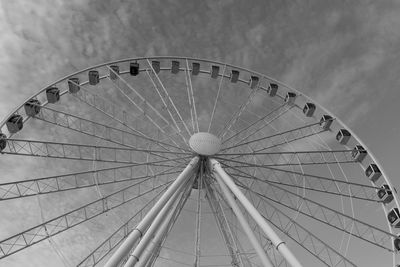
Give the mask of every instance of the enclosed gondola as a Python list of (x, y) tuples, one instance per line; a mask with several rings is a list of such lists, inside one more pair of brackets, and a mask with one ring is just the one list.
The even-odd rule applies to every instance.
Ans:
[(171, 73), (176, 74), (179, 72), (180, 64), (180, 62), (175, 60), (174, 59), (171, 63)]
[(362, 162), (362, 161), (367, 155), (367, 151), (360, 145), (356, 145), (353, 149), (351, 155), (354, 160), (358, 162)]
[(198, 75), (200, 71), (200, 63), (196, 62), (193, 62), (192, 65), (192, 75)]
[(89, 84), (92, 85), (96, 85), (98, 84), (100, 80), (99, 73), (97, 70), (91, 70), (88, 72), (88, 76)]
[(48, 103), (55, 103), (59, 101), (60, 99), (60, 90), (56, 87), (51, 87), (46, 89), (46, 96)]
[(119, 75), (119, 66), (117, 65), (111, 65), (110, 67), (109, 76), (110, 74), (110, 79), (113, 80), (117, 80)]
[(391, 191), (389, 186), (387, 184), (383, 184), (380, 189), (377, 191), (377, 195), (380, 200), (384, 203), (386, 204), (390, 203), (393, 199), (394, 198), (393, 195), (392, 191)]
[(75, 94), (73, 93), (77, 93), (80, 89), (79, 80), (79, 78), (74, 77), (69, 79), (68, 78), (68, 82), (69, 92)]
[(19, 131), (23, 128), (23, 118), (21, 115), (17, 114), (12, 114), (14, 115), (10, 116), (6, 123), (7, 128), (10, 133), (15, 133)]
[(270, 96), (272, 97), (276, 95), (277, 93), (278, 88), (278, 84), (274, 83), (270, 83), (268, 87), (267, 92), (269, 95)]
[(24, 105), (25, 112), (27, 116), (33, 116), (37, 115), (40, 111), (41, 107), (41, 104), (39, 100), (35, 99), (29, 99)]
[(217, 79), (216, 78), (218, 77), (219, 73), (219, 71), (220, 67), (216, 65), (212, 65), (211, 68), (211, 78)]
[(130, 75), (135, 76), (137, 76), (139, 73), (139, 63), (135, 62), (131, 62), (130, 65)]
[(230, 80), (232, 83), (236, 83), (238, 81), (240, 72), (237, 70), (231, 70), (231, 75)]
[(339, 141), (340, 144), (346, 145), (348, 142), (351, 136), (351, 134), (348, 130), (344, 129), (340, 129), (337, 134), (336, 136), (336, 140)]
[(161, 66), (160, 61), (153, 60), (151, 63), (152, 64), (152, 68), (157, 75), (160, 71), (161, 69)]
[(312, 117), (316, 109), (316, 108), (315, 104), (311, 103), (306, 103), (303, 109), (303, 113), (308, 117)]
[(287, 93), (284, 100), (287, 104), (292, 105), (295, 103), (295, 100), (297, 96), (296, 93), (292, 92), (287, 92)]

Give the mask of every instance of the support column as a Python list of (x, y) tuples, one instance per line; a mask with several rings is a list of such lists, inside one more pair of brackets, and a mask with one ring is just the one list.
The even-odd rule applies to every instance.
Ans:
[[(148, 229), (141, 239), (139, 243), (133, 251), (124, 266), (125, 267), (134, 267), (139, 260), (143, 252), (147, 246), (154, 236), (157, 230), (166, 220), (168, 225), (169, 220), (172, 215), (175, 208), (170, 209), (175, 203), (182, 191), (184, 192), (188, 183), (184, 183), (186, 184), (180, 186), (177, 190), (164, 206), (153, 221)], [(188, 186), (192, 186), (191, 184)]]
[(193, 171), (198, 164), (199, 157), (195, 156), (188, 165), (160, 198), (157, 202), (137, 226), (129, 235), (107, 262), (103, 267), (117, 267), (124, 257), (128, 256), (129, 252), (137, 240), (142, 237), (143, 233), (149, 226), (152, 221), (160, 211), (165, 204), (177, 190)]
[(240, 254), (239, 248), (236, 242), (236, 239), (233, 233), (223, 210), (221, 203), (218, 201), (213, 188), (211, 187), (210, 183), (206, 183), (205, 187), (206, 191), (206, 198), (212, 211), (214, 215), (219, 229), (226, 244), (228, 252), (231, 256), (232, 261), (231, 263), (233, 267), (244, 267), (242, 257)]
[(273, 267), (272, 263), (265, 252), (263, 248), (258, 241), (252, 230), (241, 211), (239, 207), (236, 203), (232, 195), (227, 187), (222, 180), (218, 173), (214, 173), (214, 176), (217, 180), (222, 192), (224, 195), (228, 203), (232, 209), (236, 216), (244, 231), (260, 259), (264, 267)]
[[(157, 257), (157, 254), (160, 252), (162, 243), (168, 233), (173, 226), (175, 222), (187, 200), (190, 195), (191, 189), (190, 186), (183, 194), (181, 198), (173, 210), (168, 214), (166, 219), (162, 223), (162, 224), (155, 234), (154, 238), (146, 248), (140, 257), (140, 261), (134, 267), (142, 267), (149, 266), (152, 257)], [(153, 254), (156, 253), (156, 255)]]
[(280, 238), (271, 227), (258, 211), (245, 196), (242, 191), (238, 188), (229, 175), (223, 170), (218, 161), (214, 159), (210, 159), (210, 167), (214, 173), (219, 174), (215, 176), (221, 178), (219, 179), (217, 178), (220, 184), (220, 185), (224, 183), (232, 192), (237, 198), (250, 215), (260, 227), (268, 237), (274, 245), (275, 247), (286, 260), (292, 267), (302, 267), (301, 263), (297, 259), (294, 255), (288, 248), (285, 243)]

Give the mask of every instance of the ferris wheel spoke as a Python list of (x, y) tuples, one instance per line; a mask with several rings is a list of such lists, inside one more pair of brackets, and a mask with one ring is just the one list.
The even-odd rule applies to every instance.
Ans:
[(137, 222), (142, 220), (148, 211), (152, 208), (151, 204), (155, 203), (162, 193), (164, 193), (168, 188), (164, 188), (163, 190), (159, 192), (151, 199), (147, 201), (147, 203), (142, 206), (139, 211), (138, 211), (121, 226), (104, 240), (101, 244), (91, 251), (89, 255), (82, 260), (76, 267), (84, 267), (95, 266), (103, 259), (113, 250), (120, 245), (123, 240), (133, 231)]
[[(130, 132), (95, 122), (91, 120), (82, 118), (78, 116), (69, 114), (64, 112), (54, 110), (46, 107), (41, 110), (39, 114), (35, 116), (35, 118), (49, 123), (87, 135), (91, 136), (126, 147), (130, 148), (135, 149), (134, 143), (137, 141), (137, 135), (133, 134)], [(147, 152), (165, 159), (167, 157), (163, 156), (156, 152)], [(168, 151), (174, 153), (180, 154), (183, 152), (172, 152), (169, 148)], [(165, 148), (164, 146), (161, 148)]]
[(192, 120), (193, 128), (193, 132), (199, 132), (199, 124), (197, 115), (197, 111), (194, 97), (194, 93), (191, 76), (189, 72), (190, 71), (189, 67), (189, 63), (187, 59), (185, 59), (186, 66), (185, 73), (185, 77), (186, 85), (188, 92), (189, 101), (191, 110)]
[(219, 98), (220, 92), (222, 88), (223, 83), (225, 75), (226, 67), (226, 65), (224, 65), (222, 74), (220, 78), (219, 84), (213, 107), (209, 124), (207, 132), (210, 132), (211, 127), (214, 117), (217, 105)]
[(125, 80), (120, 74), (127, 73), (128, 73), (128, 71), (119, 73), (115, 72), (111, 67), (107, 66), (107, 67), (110, 71), (111, 72), (119, 78), (115, 80), (113, 80), (109, 77), (108, 76), (109, 79), (118, 90), (126, 96), (127, 96), (127, 94), (116, 82), (117, 80), (121, 80), (126, 87), (127, 87), (129, 91), (133, 92), (144, 104), (145, 105), (144, 109), (140, 107), (140, 103), (135, 102), (133, 99), (128, 96), (129, 99), (132, 103), (141, 113), (146, 114), (146, 107), (149, 107), (162, 121), (168, 125), (170, 125), (169, 121), (152, 105), (151, 105), (149, 101), (144, 97)]
[(246, 100), (233, 115), (228, 122), (227, 122), (218, 135), (222, 140), (228, 132), (231, 128), (237, 121), (242, 114), (243, 112), (251, 102), (258, 91), (258, 86), (255, 90), (254, 88), (249, 95)]
[[(166, 186), (172, 182), (170, 181), (154, 187), (146, 191), (140, 190), (140, 185), (154, 177), (150, 177), (142, 181), (129, 186), (73, 210), (30, 228), (17, 234), (0, 241), (0, 246), (2, 249), (3, 254), (0, 254), (0, 259), (9, 256), (40, 242), (96, 217), (122, 205), (132, 201)], [(132, 195), (134, 197), (128, 197)]]
[[(285, 260), (277, 251), (273, 245), (270, 239), (261, 231), (259, 226), (253, 221), (254, 226), (252, 226), (252, 231), (258, 233), (259, 242), (263, 242), (263, 248), (270, 254), (270, 259), (274, 261), (274, 266), (280, 266), (285, 263), (287, 267), (288, 266)], [(218, 194), (220, 202), (222, 201), (229, 210), (229, 205), (224, 197), (217, 187), (215, 187), (215, 192)], [(251, 264), (255, 266), (260, 266), (249, 259), (247, 256), (248, 252), (244, 252), (240, 256), (244, 256), (246, 261)], [(239, 232), (246, 238), (247, 236), (241, 229), (231, 223), (227, 223), (234, 229)], [(252, 222), (251, 217), (246, 212), (247, 219), (250, 224)], [(252, 198), (253, 194), (248, 194), (248, 197), (252, 199), (252, 203), (255, 204), (255, 202)], [(260, 203), (260, 199), (255, 206), (259, 210)], [(240, 246), (240, 242), (241, 241), (237, 240), (239, 248)], [(253, 256), (256, 256), (256, 253), (254, 251)], [(244, 251), (243, 248), (240, 250)]]
[[(56, 142), (39, 141), (19, 139), (7, 139), (7, 148), (2, 151), (2, 153), (7, 154), (40, 157), (56, 158), (61, 159), (95, 161), (121, 163), (144, 163), (135, 161), (134, 158), (137, 157), (136, 152), (150, 153), (154, 150), (125, 148), (121, 148), (83, 144), (62, 143)], [(170, 158), (158, 161), (148, 162), (149, 166), (151, 164), (159, 166), (165, 166), (169, 167), (170, 165), (161, 164), (161, 163), (190, 158), (191, 155), (186, 156)], [(175, 152), (161, 151), (156, 152), (169, 154)]]
[(106, 99), (99, 96), (91, 93), (82, 88), (79, 92), (73, 96), (80, 101), (92, 107), (107, 117), (108, 117), (122, 125), (132, 131), (132, 135), (133, 134), (138, 137), (148, 141), (153, 142), (166, 149), (165, 147), (172, 147), (184, 151), (188, 150), (181, 147), (174, 138), (167, 134), (163, 128), (158, 128), (159, 132), (168, 138), (173, 144), (166, 143), (156, 139), (148, 137), (148, 135), (132, 127), (133, 123), (138, 118), (132, 118), (132, 114), (130, 112), (126, 111), (115, 105)]
[(246, 145), (247, 145), (253, 142), (251, 141), (245, 142), (249, 137), (253, 136), (257, 133), (269, 126), (276, 120), (278, 119), (290, 110), (294, 106), (286, 106), (286, 109), (285, 109), (269, 120), (267, 121), (263, 120), (264, 124), (263, 124), (253, 131), (233, 144), (233, 146), (225, 148), (228, 149), (235, 148), (239, 146)]
[[(147, 74), (150, 80), (152, 81), (153, 85), (153, 86), (157, 92), (165, 108), (170, 116), (173, 123), (176, 129), (177, 133), (187, 145), (187, 139), (184, 135), (183, 137), (182, 131), (179, 126), (178, 123), (179, 118), (174, 118), (174, 117), (171, 110), (170, 111), (169, 104), (171, 102), (167, 102), (169, 99), (170, 98), (168, 94), (164, 96), (160, 91), (157, 86), (154, 82), (150, 75), (148, 71), (146, 71)], [(188, 132), (189, 134), (190, 137), (190, 132)]]
[[(356, 266), (353, 262), (348, 259), (310, 231), (296, 221), (291, 218), (269, 201), (262, 201), (264, 209), (262, 216), (283, 233), (290, 238), (324, 264), (328, 266)], [(255, 191), (240, 183), (238, 185), (261, 198), (268, 199), (264, 194)], [(340, 260), (333, 261), (333, 257)]]
[(286, 104), (281, 104), (281, 105), (277, 107), (265, 115), (261, 117), (260, 117), (255, 121), (243, 128), (239, 130), (234, 132), (234, 134), (233, 134), (227, 138), (222, 140), (222, 144), (225, 144), (233, 138), (248, 130), (252, 127), (256, 125), (261, 122), (264, 122), (265, 124), (265, 120), (277, 111), (286, 106)]
[(135, 172), (144, 172), (137, 167), (146, 167), (147, 163), (145, 164), (134, 164), (108, 168), (97, 169), (88, 171), (68, 173), (67, 174), (30, 179), (12, 182), (2, 183), (0, 185), (0, 201), (32, 196), (46, 194), (54, 193), (85, 188), (100, 185), (105, 185), (130, 181), (134, 181), (146, 178), (174, 174), (180, 172), (180, 170), (174, 170), (178, 167), (174, 167), (149, 175), (135, 175)]
[[(156, 71), (154, 69), (150, 61), (147, 58), (147, 62), (150, 67), (152, 71), (151, 72), (154, 76), (158, 82), (162, 89), (162, 93), (158, 88), (158, 87), (156, 83), (149, 72), (147, 70), (146, 72), (154, 88), (157, 92), (160, 97), (160, 98), (171, 117), (175, 125), (179, 131), (181, 131), (179, 125), (178, 127), (177, 121), (179, 121), (183, 126), (189, 136), (193, 135), (192, 134), (189, 129), (187, 125), (183, 119), (179, 111), (169, 93)], [(176, 118), (174, 118), (174, 114)]]
[[(323, 193), (334, 195), (347, 197), (367, 201), (381, 203), (381, 201), (376, 198), (372, 198), (368, 197), (360, 196), (357, 194), (351, 193), (344, 193), (339, 189), (336, 187), (332, 185), (328, 187), (322, 183), (317, 184), (313, 184), (306, 180), (307, 186), (298, 184), (290, 178), (290, 182), (282, 182), (278, 180), (279, 181), (268, 180), (269, 183), (295, 188), (308, 190)], [(258, 178), (254, 176), (239, 174), (235, 174), (235, 176), (246, 179), (255, 180), (265, 184), (266, 183), (267, 183), (265, 180)], [(377, 195), (376, 194), (374, 190), (373, 195)]]
[[(311, 188), (316, 188), (320, 190), (327, 190), (331, 191), (333, 190), (339, 193), (347, 191), (350, 191), (352, 197), (364, 199), (368, 199), (372, 201), (381, 202), (381, 201), (377, 199), (377, 195), (376, 193), (379, 188), (374, 186), (351, 182), (344, 180), (335, 179), (318, 175), (283, 169), (264, 166), (257, 166), (258, 169), (260, 169), (260, 173), (264, 174), (263, 169), (269, 170), (271, 174), (275, 176), (277, 181), (287, 178), (288, 181), (293, 181), (292, 176), (298, 177), (304, 180), (305, 185), (307, 185)], [(253, 176), (241, 170), (236, 167), (222, 163), (227, 169), (231, 169), (245, 176)], [(271, 181), (271, 177), (264, 177), (264, 181), (265, 180)], [(294, 186), (298, 183), (293, 182)]]
[[(303, 132), (306, 130), (312, 130), (314, 126), (319, 125), (321, 124), (318, 121), (317, 123), (313, 123), (305, 125), (288, 130), (277, 133), (267, 136), (259, 138), (245, 142), (239, 143), (235, 145), (221, 149), (221, 151), (226, 151), (226, 150), (246, 145), (253, 143), (271, 139), (276, 137), (287, 138), (287, 139), (288, 140), (281, 144), (285, 144), (291, 140), (290, 135), (294, 137), (291, 138), (299, 138), (299, 133), (304, 139), (304, 136), (310, 134), (311, 133), (307, 132)], [(258, 149), (254, 150), (257, 152), (271, 147), (267, 147), (262, 149)], [(314, 135), (320, 133), (318, 132), (312, 132), (311, 134)], [(258, 143), (256, 144), (260, 144), (262, 143)]]
[(237, 267), (244, 267), (243, 262), (242, 256), (240, 255), (239, 248), (237, 244), (235, 236), (234, 236), (228, 221), (221, 204), (218, 200), (214, 189), (207, 182), (205, 186), (206, 192), (206, 197), (213, 214), (216, 220), (218, 228), (223, 238), (226, 245), (228, 251), (232, 260), (232, 266)]
[[(134, 99), (129, 96), (127, 92), (126, 92), (119, 86), (113, 81), (116, 89), (136, 108), (142, 113), (145, 118), (151, 122), (154, 126), (160, 130), (164, 131), (164, 133), (167, 134), (164, 130), (164, 127), (157, 122), (156, 123), (155, 119), (148, 115), (150, 114), (140, 107), (140, 103), (137, 103)], [(179, 135), (182, 139), (186, 144), (186, 140), (182, 135), (180, 129), (176, 127), (176, 125), (175, 124), (176, 129), (172, 129)], [(152, 107), (152, 106), (148, 101), (143, 98), (143, 102), (145, 106), (147, 106)], [(128, 88), (132, 89), (130, 90), (136, 93), (137, 91), (135, 90), (129, 85)], [(165, 124), (166, 122), (166, 126), (171, 126), (168, 121), (164, 122)], [(153, 106), (152, 110), (154, 110), (159, 114), (158, 110), (156, 110)], [(124, 81), (120, 76), (119, 76), (122, 81)], [(167, 120), (163, 117), (162, 116), (163, 120)], [(125, 84), (127, 84), (126, 82), (125, 80)], [(137, 93), (139, 96), (140, 94)]]
[(238, 165), (233, 165), (233, 167), (251, 168), (256, 167), (266, 168), (271, 167), (276, 167), (295, 166), (318, 165), (331, 164), (346, 163), (350, 164), (355, 162), (354, 159), (344, 159), (339, 161), (335, 160), (326, 161), (322, 158), (319, 162), (312, 158), (311, 159), (307, 158), (300, 162), (296, 162), (299, 155), (293, 154), (288, 158), (282, 158), (278, 161), (274, 161), (274, 158), (270, 157), (263, 157), (262, 160), (265, 160), (265, 163), (258, 164), (241, 161), (234, 160), (220, 157), (214, 157), (222, 161), (235, 163)]
[[(174, 206), (172, 211), (167, 215), (167, 218), (163, 219), (161, 226), (157, 229), (152, 240), (147, 246), (145, 251), (140, 255), (140, 261), (134, 266), (141, 267), (145, 267), (146, 265), (151, 259), (153, 257), (157, 258), (158, 256), (157, 247), (161, 249), (161, 245), (166, 239), (167, 235), (174, 225), (182, 210), (190, 195), (192, 187), (193, 179), (189, 179), (187, 189), (182, 193), (177, 202)], [(157, 253), (157, 254), (153, 255), (153, 252)]]
[[(260, 197), (274, 202), (280, 205), (284, 206), (331, 227), (354, 236), (362, 240), (381, 248), (392, 251), (391, 244), (388, 244), (391, 239), (397, 236), (380, 228), (364, 222), (356, 218), (307, 198), (301, 195), (276, 185), (276, 184), (265, 181), (271, 186), (266, 188), (265, 192), (259, 193), (252, 189), (248, 189), (252, 192), (254, 192)], [(299, 209), (297, 201), (299, 197), (302, 201), (302, 205), (303, 209)], [(351, 222), (345, 225), (344, 223), (343, 223), (344, 219)]]
[(88, 254), (88, 256), (83, 259), (76, 267), (88, 267), (95, 266), (104, 258), (115, 248), (119, 245), (126, 236), (130, 233), (131, 229), (133, 223), (142, 219), (147, 210), (151, 208), (150, 204), (154, 203), (161, 194), (165, 192), (166, 188), (164, 188), (153, 197), (145, 204), (131, 217), (121, 226), (110, 235), (97, 247)]

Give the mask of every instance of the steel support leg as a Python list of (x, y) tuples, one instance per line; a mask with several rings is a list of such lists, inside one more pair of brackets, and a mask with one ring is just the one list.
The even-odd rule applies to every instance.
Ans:
[(215, 217), (216, 221), (227, 247), (227, 249), (231, 257), (232, 261), (231, 263), (233, 267), (244, 267), (243, 261), (238, 247), (236, 243), (235, 237), (233, 234), (223, 210), (221, 203), (217, 199), (214, 190), (208, 182), (205, 186), (206, 192), (206, 198), (213, 213)]
[(245, 196), (241, 190), (239, 189), (231, 178), (223, 169), (220, 165), (219, 162), (214, 159), (210, 159), (210, 167), (215, 175), (222, 189), (226, 185), (232, 192), (237, 198), (250, 215), (260, 227), (263, 231), (268, 237), (280, 253), (292, 267), (302, 267), (301, 263), (297, 259), (294, 255), (288, 248), (285, 243), (280, 238), (266, 221), (257, 210)]
[[(172, 208), (175, 204), (176, 201), (181, 194), (181, 192), (184, 192), (187, 186), (187, 182), (185, 185), (181, 185), (160, 211), (146, 232), (141, 239), (139, 243), (130, 255), (127, 261), (123, 267), (134, 267), (139, 260), (143, 252), (146, 248), (154, 236), (156, 232), (160, 227), (163, 223), (167, 221), (167, 225), (168, 225), (170, 214), (172, 214), (175, 209), (176, 208)], [(188, 185), (191, 186), (193, 185)]]
[(160, 198), (150, 211), (146, 215), (133, 231), (129, 235), (117, 250), (110, 258), (104, 266), (107, 267), (117, 267), (124, 257), (128, 256), (128, 255), (133, 246), (138, 239), (142, 237), (143, 232), (146, 230), (165, 204), (171, 197), (180, 187), (193, 171), (198, 164), (199, 158), (195, 156), (188, 165)]
[(272, 263), (265, 252), (265, 251), (258, 241), (250, 226), (246, 220), (240, 209), (229, 190), (223, 181), (218, 173), (214, 173), (214, 176), (218, 182), (222, 192), (226, 199), (236, 216), (244, 231), (260, 259), (264, 267), (273, 267)]
[(157, 258), (157, 256), (161, 249), (162, 244), (168, 234), (168, 233), (173, 226), (175, 222), (187, 200), (189, 196), (191, 191), (191, 187), (186, 189), (182, 194), (180, 199), (176, 205), (167, 216), (167, 217), (162, 223), (160, 227), (155, 234), (153, 239), (146, 248), (140, 257), (140, 261), (134, 267), (142, 267), (149, 266), (149, 264), (152, 264), (151, 259), (153, 257)]

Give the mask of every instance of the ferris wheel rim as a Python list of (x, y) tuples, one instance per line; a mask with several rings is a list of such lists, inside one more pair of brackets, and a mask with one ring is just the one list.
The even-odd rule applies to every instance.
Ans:
[[(347, 125), (331, 112), (308, 96), (296, 89), (276, 79), (252, 70), (238, 66), (217, 61), (205, 59), (186, 57), (164, 56), (155, 56), (153, 57), (140, 57), (126, 58), (95, 65), (65, 76), (43, 88), (28, 98), (5, 117), (0, 124), (0, 129), (3, 128), (8, 118), (22, 108), (25, 103), (29, 100), (36, 97), (50, 87), (76, 75), (89, 71), (89, 70), (114, 64), (123, 63), (131, 61), (142, 60), (165, 59), (174, 59), (190, 61), (197, 61), (222, 65), (245, 71), (263, 77), (276, 83), (294, 92), (315, 104), (316, 106), (327, 114), (332, 116), (338, 124), (350, 132), (353, 138), (368, 151), (368, 155), (374, 164), (378, 165), (387, 184), (393, 189), (394, 200), (397, 207), (400, 207), (397, 193), (390, 179), (386, 174), (381, 164), (380, 163), (366, 145)], [(390, 223), (387, 223), (391, 233), (394, 232), (392, 227), (390, 227)], [(66, 94), (68, 90), (61, 92), (61, 95)], [(45, 106), (49, 103), (45, 102), (41, 104)], [(24, 122), (30, 119), (30, 116), (28, 116)], [(295, 105), (296, 107), (301, 109), (301, 106)], [(386, 215), (386, 209), (383, 208), (385, 212)], [(221, 79), (225, 77), (223, 75)]]

